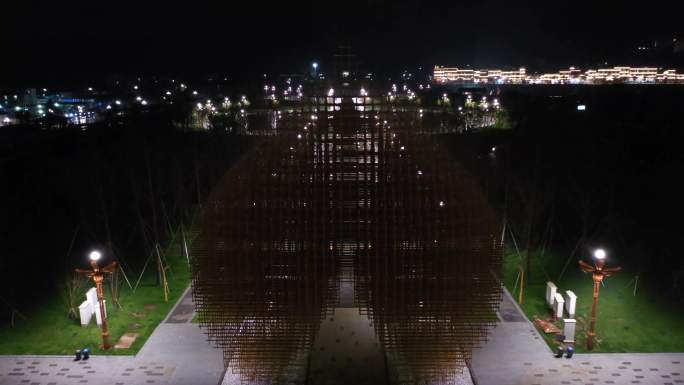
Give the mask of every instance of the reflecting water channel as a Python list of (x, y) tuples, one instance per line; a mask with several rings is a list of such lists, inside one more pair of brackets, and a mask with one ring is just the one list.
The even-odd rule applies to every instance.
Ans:
[(210, 340), (224, 350), (227, 383), (288, 384), (442, 384), (456, 383), (474, 347), (483, 341), (494, 322), (501, 292), (497, 279), (501, 262), (500, 229), (478, 185), (439, 148), (417, 111), (365, 111), (341, 109), (337, 111), (274, 113), (243, 128), (245, 134), (261, 135), (260, 143), (221, 179), (204, 206), (203, 231), (194, 245), (193, 287), (200, 323)]

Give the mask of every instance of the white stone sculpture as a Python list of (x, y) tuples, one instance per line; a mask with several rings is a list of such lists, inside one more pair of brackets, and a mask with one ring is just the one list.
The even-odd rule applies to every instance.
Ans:
[(576, 304), (577, 296), (572, 291), (568, 290), (565, 293), (565, 308), (569, 316), (569, 318), (575, 318)]
[(564, 307), (564, 302), (565, 302), (562, 296), (558, 293), (555, 294), (554, 306), (553, 311), (554, 309), (554, 316), (558, 319), (562, 318), (563, 317)]
[(79, 306), (79, 310), (80, 320), (82, 326), (85, 327), (89, 324), (93, 315), (92, 306), (90, 302), (86, 300)]
[[(86, 293), (86, 300), (79, 307), (81, 325), (85, 327), (89, 324), (93, 315), (95, 315), (97, 325), (101, 327), (102, 321), (100, 311), (100, 307), (99, 302), (97, 299), (97, 291), (94, 287), (89, 289)], [(107, 317), (106, 310), (106, 300), (102, 301), (105, 305), (105, 318)]]
[(564, 341), (562, 342), (567, 343), (573, 343), (575, 342), (575, 338), (576, 320), (571, 318), (572, 319), (564, 319), (564, 324), (563, 333), (565, 337)]
[(547, 282), (546, 295), (546, 301), (549, 307), (553, 308), (556, 292), (557, 294), (557, 288), (556, 286), (553, 282), (549, 281)]
[(97, 291), (95, 287), (91, 287), (86, 293), (86, 300), (90, 302), (93, 307), (93, 311), (97, 310), (95, 308), (99, 306), (98, 304)]

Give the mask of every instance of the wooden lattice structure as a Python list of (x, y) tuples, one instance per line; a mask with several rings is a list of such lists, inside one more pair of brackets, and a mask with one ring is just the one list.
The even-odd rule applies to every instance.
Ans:
[(413, 134), (411, 120), (393, 113), (370, 114), (343, 111), (313, 116), (300, 114), (290, 119), (279, 134), (269, 136), (225, 175), (213, 191), (205, 207), (204, 230), (194, 245), (193, 288), (200, 320), (211, 340), (224, 349), (226, 363), (249, 383), (277, 383), (291, 366), (303, 365), (321, 322), (335, 307), (340, 280), (353, 279), (357, 306), (371, 319), (380, 343), (392, 361), (400, 382), (450, 383), (463, 368), (474, 346), (486, 338), (488, 327), (493, 324), (502, 290), (496, 278), (501, 264), (501, 247), (497, 224), (478, 186), (434, 144), (430, 136)]

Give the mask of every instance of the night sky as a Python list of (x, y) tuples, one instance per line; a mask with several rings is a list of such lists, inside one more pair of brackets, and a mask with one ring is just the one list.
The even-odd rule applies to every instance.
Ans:
[(602, 1), (559, 1), (519, 2), (499, 0), (458, 2), (454, 1), (380, 0), (281, 2), (273, 4), (262, 1), (105, 2), (76, 0), (72, 1), (15, 2), (16, 7), (3, 13), (3, 65), (6, 69), (0, 77), (0, 84), (8, 85), (77, 80), (91, 80), (105, 74), (162, 74), (193, 75), (217, 72), (242, 77), (261, 72), (299, 72), (312, 60), (326, 61), (340, 44), (350, 44), (367, 69), (388, 71), (419, 65), (430, 67), (434, 64), (465, 66), (506, 67), (526, 66), (533, 70), (555, 69), (571, 65), (585, 66), (608, 61), (612, 64), (627, 64), (638, 45), (670, 41), (675, 37), (684, 38), (681, 2), (670, 0), (662, 2)]

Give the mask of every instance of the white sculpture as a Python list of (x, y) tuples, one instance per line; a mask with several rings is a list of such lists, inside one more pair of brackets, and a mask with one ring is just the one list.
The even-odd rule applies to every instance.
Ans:
[[(102, 321), (100, 311), (100, 307), (99, 302), (97, 299), (97, 291), (94, 287), (89, 289), (86, 293), (86, 300), (79, 307), (79, 312), (81, 324), (83, 327), (87, 326), (90, 322), (93, 315), (95, 315), (97, 325), (101, 327)], [(103, 301), (105, 308), (105, 312), (104, 316), (107, 317), (106, 310), (106, 300)]]
[(97, 295), (97, 291), (95, 287), (91, 287), (86, 293), (86, 300), (90, 302), (94, 308), (93, 311), (96, 311), (95, 307), (99, 307)]
[(573, 343), (575, 342), (575, 338), (576, 320), (574, 319), (564, 319), (564, 326), (563, 333), (565, 337), (565, 338), (563, 342), (566, 343)]
[(93, 314), (92, 308), (92, 304), (88, 301), (86, 299), (79, 307), (79, 312), (81, 324), (84, 328), (85, 327), (89, 324)]
[(557, 288), (556, 286), (553, 282), (549, 281), (547, 282), (546, 295), (546, 301), (549, 307), (553, 308), (556, 292), (557, 294)]
[(565, 302), (562, 296), (558, 293), (555, 294), (554, 303), (554, 308), (553, 306), (554, 314), (555, 318), (559, 319), (563, 317), (564, 306), (564, 302)]
[(572, 291), (568, 290), (565, 293), (565, 308), (569, 316), (569, 318), (575, 318), (576, 303), (577, 297)]

